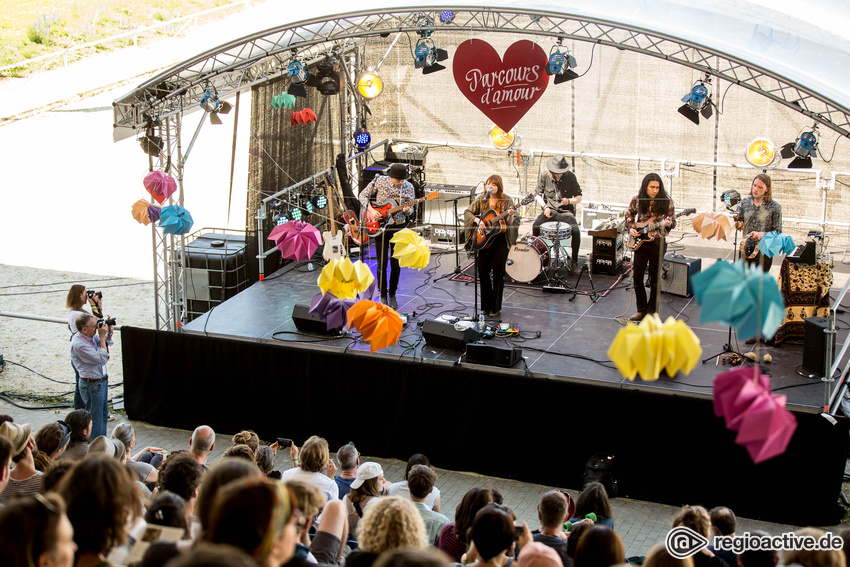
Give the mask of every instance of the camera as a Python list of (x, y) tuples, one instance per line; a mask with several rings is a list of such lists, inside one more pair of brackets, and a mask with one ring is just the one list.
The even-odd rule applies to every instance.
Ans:
[(103, 295), (101, 291), (87, 290), (87, 297), (92, 299), (95, 295), (96, 296), (101, 299), (103, 298)]
[(108, 326), (114, 326), (116, 323), (116, 318), (112, 317), (107, 319), (100, 318), (102, 319), (97, 319), (97, 326), (100, 327), (105, 324)]
[(292, 443), (293, 443), (292, 439), (284, 438), (277, 438), (277, 441), (278, 447), (282, 449), (291, 447)]

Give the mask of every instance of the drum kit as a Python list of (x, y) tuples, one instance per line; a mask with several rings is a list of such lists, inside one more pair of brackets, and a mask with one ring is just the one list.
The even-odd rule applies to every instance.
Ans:
[(565, 246), (571, 237), (571, 228), (568, 223), (558, 222), (546, 222), (540, 226), (540, 237), (529, 235), (524, 242), (518, 241), (509, 251), (506, 269), (506, 273), (515, 281), (523, 283), (530, 283), (543, 275), (549, 280), (558, 279), (558, 272), (560, 268), (566, 268), (569, 264), (569, 254)]

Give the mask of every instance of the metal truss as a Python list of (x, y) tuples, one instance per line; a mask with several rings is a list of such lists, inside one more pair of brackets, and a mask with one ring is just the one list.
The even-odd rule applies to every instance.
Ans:
[[(383, 12), (357, 12), (306, 21), (265, 31), (230, 43), (197, 56), (146, 82), (114, 103), (115, 128), (134, 130), (197, 106), (208, 89), (222, 99), (249, 87), (286, 75), (286, 68), (295, 53), (304, 58), (321, 58), (331, 50), (348, 51), (357, 40), (395, 33), (431, 34), (443, 31), (460, 32), (497, 32), (576, 40), (613, 47), (659, 58), (695, 69), (746, 88), (784, 105), (845, 136), (850, 138), (850, 110), (810, 89), (766, 69), (716, 50), (679, 38), (614, 22), (536, 10), (435, 6), (428, 9), (400, 9)], [(450, 10), (454, 18), (448, 23), (441, 23), (440, 14)]]

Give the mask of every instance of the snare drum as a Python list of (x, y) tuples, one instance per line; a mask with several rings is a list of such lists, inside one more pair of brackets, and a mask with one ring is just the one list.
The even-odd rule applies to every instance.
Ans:
[(540, 225), (540, 235), (544, 238), (551, 241), (558, 240), (562, 241), (567, 240), (571, 237), (571, 227), (568, 223), (556, 221), (550, 221)]
[(526, 243), (518, 242), (509, 250), (506, 272), (512, 279), (519, 282), (528, 283), (532, 282), (549, 265), (549, 247), (540, 237), (528, 236)]

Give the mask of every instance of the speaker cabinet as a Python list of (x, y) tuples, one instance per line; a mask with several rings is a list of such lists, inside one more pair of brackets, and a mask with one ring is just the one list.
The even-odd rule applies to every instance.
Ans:
[(454, 325), (434, 320), (426, 320), (421, 327), (422, 334), (427, 344), (439, 348), (443, 348), (458, 351), (463, 351), (467, 343), (479, 340), (482, 336), (479, 332), (473, 329), (466, 329), (462, 331), (455, 329)]
[(481, 343), (471, 343), (466, 346), (466, 362), (471, 363), (512, 368), (522, 357), (522, 349), (517, 347), (511, 348), (494, 346)]
[[(823, 332), (828, 329), (828, 319), (820, 317), (811, 317), (805, 320), (804, 333), (803, 366), (812, 373), (822, 376), (829, 370), (824, 368), (827, 335)], [(833, 354), (833, 358), (835, 355), (835, 343), (836, 339), (835, 334), (831, 335)]]
[(697, 258), (689, 258), (673, 254), (667, 254), (664, 258), (659, 290), (666, 293), (686, 297), (691, 297), (693, 293), (691, 282), (691, 277), (701, 271), (701, 259)]
[(299, 331), (326, 335), (342, 335), (342, 328), (327, 329), (326, 323), (322, 321), (318, 314), (309, 312), (309, 306), (296, 304), (293, 309), (292, 315), (292, 319), (296, 327)]

